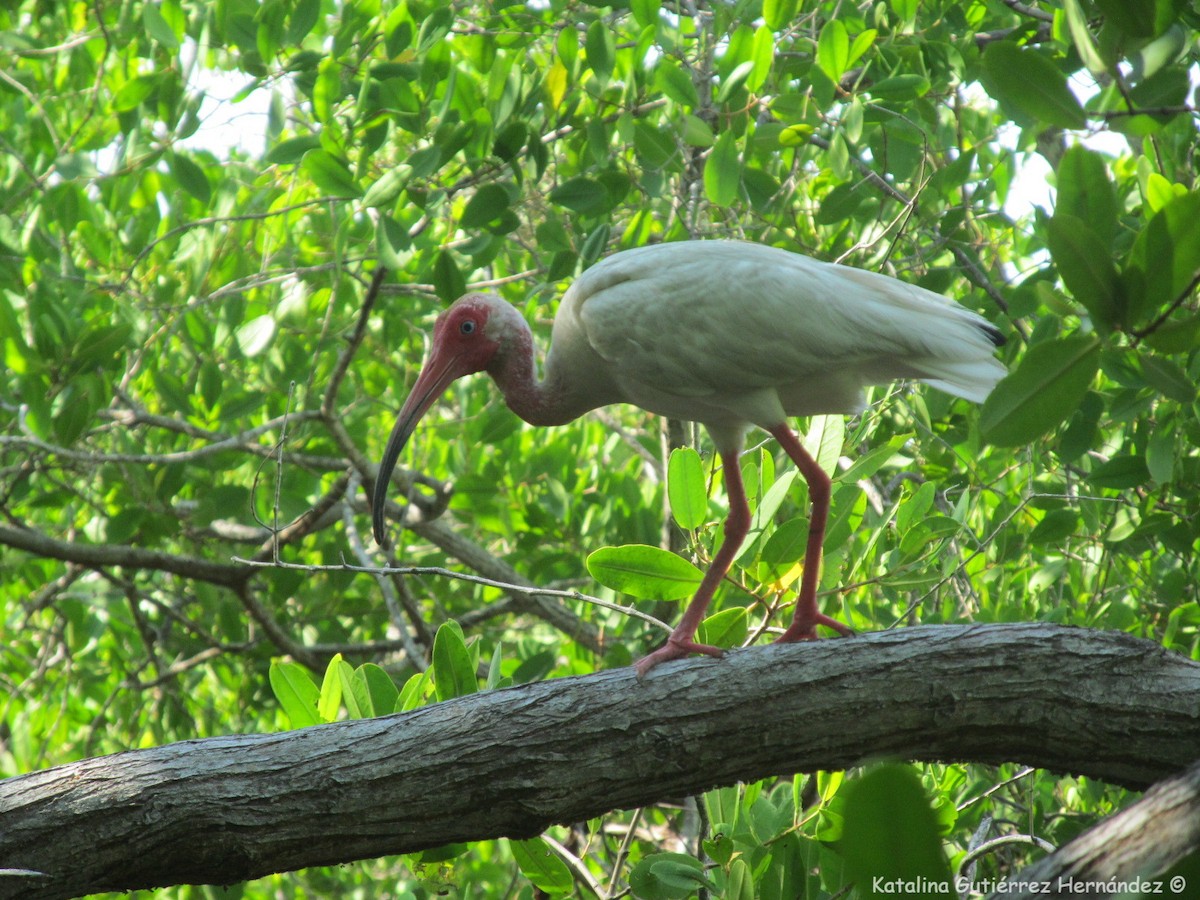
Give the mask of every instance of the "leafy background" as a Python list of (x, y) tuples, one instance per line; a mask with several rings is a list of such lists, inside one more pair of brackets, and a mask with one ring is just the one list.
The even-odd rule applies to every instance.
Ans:
[[(685, 238), (741, 237), (885, 272), (952, 295), (998, 324), (1013, 373), (981, 410), (928, 389), (879, 388), (863, 417), (800, 423), (835, 482), (822, 604), (859, 630), (919, 623), (1041, 620), (1128, 631), (1197, 658), (1198, 440), (1200, 193), (1197, 189), (1197, 8), (1180, 0), (820, 3), (793, 0), (467, 3), (306, 0), (24, 3), (0, 9), (0, 566), (5, 631), (0, 772), (14, 774), (120, 749), (390, 711), (473, 690), (626, 664), (663, 637), (654, 623), (583, 599), (542, 599), (440, 575), (406, 579), (340, 570), (341, 563), (435, 566), (597, 596), (671, 622), (691, 574), (663, 562), (666, 549), (701, 567), (711, 554), (726, 503), (704, 439), (629, 408), (607, 409), (561, 429), (523, 428), (482, 377), (456, 384), (423, 424), (405, 454), (425, 507), (450, 499), (445, 517), (400, 533), (391, 559), (369, 542), (363, 487), (422, 356), (433, 315), (467, 287), (493, 289), (519, 306), (544, 338), (561, 290), (583, 267), (620, 248)], [(305, 891), (417, 897), (566, 895), (825, 897), (901, 858), (920, 873), (1002, 877), (1126, 802), (1124, 791), (1022, 768), (944, 765), (789, 778), (711, 792), (696, 803), (614, 814), (524, 843), (495, 842), (367, 864), (279, 875), (221, 893), (259, 896)], [(743, 461), (758, 529), (717, 600), (709, 638), (735, 645), (785, 621), (806, 530), (804, 489), (775, 447), (755, 435)], [(212, 137), (205, 91), (230, 80), (240, 87), (221, 104), (239, 140)], [(922, 846), (870, 859), (881, 820)], [(375, 310), (362, 316), (370, 280), (387, 268)], [(233, 557), (301, 565), (253, 570)]]

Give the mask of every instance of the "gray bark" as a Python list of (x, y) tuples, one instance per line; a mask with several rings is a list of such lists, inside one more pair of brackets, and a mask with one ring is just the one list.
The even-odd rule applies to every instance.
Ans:
[(663, 664), (639, 682), (628, 668), (477, 694), (394, 716), (338, 723), (290, 732), (219, 737), (91, 759), (0, 781), (0, 866), (44, 874), (0, 875), (0, 896), (56, 897), (186, 883), (229, 883), (285, 870), (409, 852), (454, 842), (535, 835), (546, 827), (773, 775), (844, 768), (878, 756), (928, 761), (1019, 762), (1141, 789), (1181, 771), (1200, 755), (1200, 665), (1129, 635), (1045, 625), (919, 627), (846, 639), (738, 651), (721, 660), (697, 659)]

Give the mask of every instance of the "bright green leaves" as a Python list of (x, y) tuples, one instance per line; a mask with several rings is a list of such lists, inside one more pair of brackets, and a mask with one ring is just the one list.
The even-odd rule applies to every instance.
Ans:
[(368, 663), (354, 669), (338, 653), (328, 663), (321, 685), (317, 686), (306, 668), (291, 661), (274, 661), (270, 666), (269, 679), (272, 690), (293, 729), (337, 721), (343, 708), (350, 718), (366, 718), (389, 714), (397, 710), (399, 692), (386, 672), (377, 665)]
[(1099, 365), (1100, 341), (1093, 335), (1079, 335), (1034, 345), (1026, 354), (1018, 368), (1001, 382), (984, 404), (979, 424), (986, 440), (1000, 446), (1018, 446), (1034, 440), (1063, 422), (1078, 406), (1080, 400), (1095, 376)]
[(849, 64), (849, 36), (844, 24), (839, 19), (832, 19), (824, 25), (819, 36), (817, 51), (817, 63), (833, 83), (838, 82)]
[[(337, 721), (344, 712), (351, 719), (375, 717), (416, 708), (427, 697), (429, 688), (434, 689), (432, 699), (443, 701), (477, 692), (479, 687), (476, 671), (478, 655), (476, 650), (467, 647), (461, 628), (455, 621), (443, 623), (435, 636), (432, 665), (427, 673), (413, 676), (402, 691), (397, 689), (391, 677), (377, 665), (368, 663), (353, 669), (338, 653), (330, 660), (319, 687), (305, 667), (291, 661), (273, 661), (270, 668), (269, 679), (272, 691), (294, 729)], [(507, 682), (499, 676), (497, 657), (489, 671), (489, 688)]]
[(702, 578), (702, 572), (689, 562), (666, 550), (643, 544), (631, 544), (622, 546), (600, 548), (589, 555), (586, 562), (589, 573), (600, 583), (614, 590), (644, 599), (667, 600), (680, 600), (688, 598), (694, 593)]
[(796, 17), (800, 5), (799, 0), (764, 0), (762, 8), (764, 18), (767, 26), (775, 32), (789, 26)]
[[(838, 19), (832, 19), (823, 26), (819, 35), (817, 51), (817, 64), (834, 84), (839, 83), (847, 70), (854, 66), (875, 41), (878, 32), (872, 28), (861, 32), (851, 41), (845, 25)], [(872, 93), (876, 93), (876, 88), (872, 87)]]
[(706, 521), (708, 505), (707, 485), (702, 463), (698, 453), (690, 447), (681, 447), (673, 450), (670, 456), (668, 468), (668, 493), (672, 514), (679, 526), (684, 529), (696, 529)]
[(703, 176), (705, 193), (710, 202), (718, 206), (729, 206), (737, 197), (741, 179), (741, 168), (736, 136), (730, 131), (725, 131), (719, 136), (706, 161)]
[(434, 682), (437, 699), (442, 701), (473, 693), (478, 690), (478, 682), (472, 656), (466, 645), (461, 627), (455, 622), (448, 622), (440, 626), (435, 636), (433, 651), (433, 662)]
[(1036, 50), (1019, 47), (1011, 41), (994, 41), (983, 52), (983, 82), (985, 87), (1015, 118), (1029, 122), (1038, 122), (1073, 129), (1081, 129), (1087, 124), (1084, 110), (1068, 86), (1066, 76), (1051, 60)]

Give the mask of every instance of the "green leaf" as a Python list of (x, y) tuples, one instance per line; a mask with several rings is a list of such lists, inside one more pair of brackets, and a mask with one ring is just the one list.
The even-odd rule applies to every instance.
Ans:
[(299, 163), (308, 151), (320, 148), (320, 139), (315, 136), (303, 136), (285, 140), (276, 145), (266, 154), (265, 159), (267, 163), (278, 165), (286, 165)]
[(170, 153), (167, 158), (172, 173), (181, 186), (190, 194), (202, 203), (208, 203), (211, 199), (211, 186), (203, 169), (188, 157), (177, 153)]
[(114, 369), (119, 362), (122, 351), (127, 347), (133, 329), (123, 321), (110, 324), (92, 324), (79, 336), (78, 341), (71, 355), (66, 373), (71, 377), (98, 368), (109, 370)]
[(1142, 318), (1157, 316), (1162, 309), (1173, 306), (1189, 288), (1194, 290), (1200, 271), (1200, 191), (1193, 191), (1171, 201), (1152, 217), (1135, 241), (1122, 279), (1132, 295), (1129, 325), (1136, 325)]
[(850, 46), (847, 61), (847, 66), (853, 66), (866, 52), (874, 43), (877, 36), (877, 29), (866, 29), (855, 36)]
[(657, 25), (661, 8), (661, 0), (631, 0), (630, 6), (637, 23), (643, 27), (649, 27)]
[(879, 99), (886, 99), (894, 101), (916, 99), (925, 95), (930, 90), (931, 86), (929, 79), (922, 75), (914, 73), (904, 73), (885, 78), (872, 83), (868, 88), (871, 95)]
[(1014, 42), (1001, 40), (990, 43), (983, 53), (984, 85), (987, 91), (1014, 114), (1025, 118), (1073, 129), (1083, 129), (1086, 124), (1086, 117), (1082, 107), (1068, 86), (1066, 77), (1058, 67), (1038, 51), (1020, 48)]
[(799, 7), (799, 0), (763, 0), (762, 13), (767, 26), (773, 31), (779, 31), (792, 24), (796, 17)]
[(1146, 484), (1150, 479), (1150, 472), (1145, 458), (1141, 455), (1127, 454), (1114, 457), (1095, 467), (1087, 476), (1087, 480), (1095, 487), (1116, 490), (1126, 490)]
[(1144, 353), (1139, 357), (1143, 373), (1148, 383), (1166, 397), (1184, 404), (1190, 404), (1196, 399), (1197, 391), (1196, 383), (1185, 370), (1172, 360)]
[(314, 183), (322, 193), (330, 196), (347, 198), (359, 196), (361, 192), (356, 183), (346, 163), (323, 149), (315, 149), (306, 153), (303, 158), (302, 167), (312, 179)]
[(441, 250), (436, 258), (433, 273), (433, 283), (438, 297), (447, 303), (451, 303), (466, 292), (466, 281), (449, 251)]
[(1087, 309), (1095, 323), (1105, 331), (1110, 331), (1121, 325), (1125, 316), (1125, 303), (1122, 284), (1112, 262), (1111, 251), (1086, 223), (1072, 215), (1056, 214), (1047, 224), (1047, 243), (1062, 280), (1074, 298)]
[(164, 17), (158, 5), (151, 3), (146, 3), (142, 8), (142, 18), (143, 24), (150, 38), (168, 50), (174, 51), (179, 49), (180, 45), (179, 39)]
[(384, 265), (393, 270), (402, 270), (407, 263), (407, 250), (410, 245), (411, 240), (406, 230), (389, 215), (381, 214), (377, 220), (376, 239), (377, 250)]
[(1077, 335), (1045, 342), (1031, 347), (1017, 368), (999, 383), (985, 402), (980, 417), (980, 428), (986, 441), (998, 446), (1017, 446), (1029, 443), (1061, 424), (1075, 411), (1098, 369), (1100, 342), (1096, 335)]
[(1103, 13), (1106, 21), (1128, 36), (1134, 38), (1149, 38), (1155, 34), (1156, 14), (1156, 0), (1095, 0), (1096, 5)]
[(276, 322), (273, 316), (264, 314), (242, 324), (236, 331), (236, 340), (241, 353), (248, 358), (257, 356), (261, 353), (271, 344), (276, 332)]
[(570, 179), (550, 191), (549, 200), (553, 203), (585, 215), (592, 215), (602, 212), (608, 205), (608, 195), (603, 186), (593, 179), (582, 176)]
[(730, 607), (705, 618), (701, 623), (697, 631), (697, 640), (702, 643), (724, 648), (741, 646), (745, 641), (748, 634), (748, 611), (742, 607)]
[(401, 164), (388, 170), (373, 184), (365, 192), (362, 199), (363, 205), (367, 207), (384, 207), (389, 206), (393, 203), (403, 190), (412, 176), (412, 167), (406, 164)]
[(692, 597), (704, 574), (692, 564), (672, 553), (649, 545), (631, 544), (621, 546), (600, 548), (589, 555), (586, 562), (589, 573), (601, 584), (614, 590), (644, 599), (680, 600)]
[(644, 900), (682, 900), (692, 895), (701, 887), (716, 888), (706, 876), (703, 863), (692, 855), (675, 852), (650, 853), (641, 859), (630, 871), (629, 882), (635, 896)]
[(1108, 69), (1098, 49), (1081, 5), (1080, 0), (1064, 0), (1064, 12), (1073, 44), (1087, 68), (1095, 76), (1103, 75)]
[(1067, 214), (1085, 223), (1107, 249), (1116, 235), (1119, 211), (1115, 188), (1109, 177), (1107, 164), (1100, 154), (1077, 143), (1066, 151), (1059, 164), (1056, 173), (1057, 193), (1054, 217)]
[(481, 186), (468, 201), (461, 218), (461, 227), (469, 229), (485, 228), (491, 223), (499, 221), (504, 214), (509, 211), (510, 200), (508, 191), (501, 185), (492, 183)]
[(157, 86), (160, 76), (155, 74), (138, 76), (126, 82), (115, 94), (112, 101), (113, 109), (117, 112), (125, 112), (135, 109), (150, 96)]
[(849, 58), (849, 36), (844, 24), (838, 19), (831, 19), (822, 28), (819, 35), (816, 60), (819, 66), (834, 83), (839, 82), (847, 67)]
[(691, 146), (703, 148), (711, 147), (715, 140), (712, 130), (708, 124), (698, 117), (689, 114), (682, 116), (682, 135), (684, 142)]
[(340, 654), (335, 654), (329, 661), (321, 686), (317, 707), (318, 715), (321, 721), (327, 723), (335, 721), (342, 705), (343, 687), (342, 667), (349, 668)]
[(321, 693), (306, 669), (297, 663), (287, 661), (272, 661), (269, 671), (269, 681), (273, 692), (288, 718), (293, 728), (301, 728), (315, 725), (321, 722), (317, 712), (317, 703)]
[(440, 626), (435, 636), (433, 651), (433, 666), (435, 691), (438, 702), (478, 692), (478, 683), (471, 656), (466, 646), (461, 629), (456, 622), (448, 621)]
[(736, 139), (732, 131), (725, 131), (718, 138), (706, 161), (703, 177), (706, 196), (713, 205), (723, 207), (730, 206), (737, 198), (740, 181), (741, 169)]
[(615, 52), (615, 44), (612, 32), (606, 23), (601, 19), (597, 18), (587, 28), (585, 40), (585, 50), (588, 64), (601, 85), (606, 85), (613, 71)]
[(689, 446), (673, 449), (669, 459), (667, 484), (671, 513), (682, 529), (694, 529), (702, 525), (707, 517), (708, 508), (707, 487), (703, 466), (698, 453)]
[(573, 875), (568, 867), (542, 838), (535, 838), (526, 840), (509, 840), (509, 848), (522, 873), (538, 890), (553, 894), (563, 894), (569, 892), (573, 885)]
[[(392, 679), (381, 667), (373, 663), (365, 663), (354, 671), (355, 682), (362, 686), (362, 692), (369, 700), (369, 716), (377, 716), (389, 714), (394, 710), (399, 699), (399, 691)], [(354, 694), (359, 695), (360, 691), (356, 689)]]
[(1080, 516), (1076, 510), (1067, 508), (1049, 511), (1030, 533), (1028, 538), (1030, 542), (1036, 544), (1041, 543), (1057, 545), (1077, 533), (1080, 523)]
[(694, 109), (699, 106), (699, 98), (694, 84), (688, 74), (677, 61), (669, 57), (665, 56), (658, 60), (655, 71), (655, 84), (658, 89), (674, 102), (690, 109)]
[(925, 898), (957, 898), (941, 839), (938, 821), (917, 774), (908, 765), (884, 764), (875, 767), (846, 785), (843, 810), (844, 824), (841, 846), (848, 876), (857, 883), (862, 896), (870, 898), (891, 896), (886, 890), (878, 890), (873, 886), (910, 882), (925, 885), (920, 895)]
[(418, 55), (424, 55), (437, 45), (442, 43), (450, 32), (455, 20), (455, 12), (452, 6), (436, 5), (428, 14), (423, 17), (418, 35)]

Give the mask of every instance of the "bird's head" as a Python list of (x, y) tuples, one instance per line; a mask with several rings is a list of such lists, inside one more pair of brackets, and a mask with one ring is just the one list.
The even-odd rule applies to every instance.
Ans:
[(377, 543), (384, 545), (384, 509), (390, 477), (399, 456), (422, 416), (453, 381), (466, 375), (487, 370), (510, 342), (514, 329), (528, 329), (519, 313), (509, 304), (494, 295), (474, 293), (461, 297), (438, 317), (434, 326), (429, 355), (407, 399), (402, 407), (384, 452), (376, 479), (372, 503), (373, 531)]

